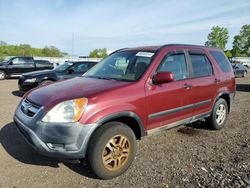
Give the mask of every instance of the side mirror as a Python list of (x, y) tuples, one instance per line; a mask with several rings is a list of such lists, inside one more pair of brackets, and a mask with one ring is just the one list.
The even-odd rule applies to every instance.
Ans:
[(153, 83), (157, 85), (157, 84), (161, 84), (171, 82), (175, 81), (174, 80), (174, 76), (172, 72), (158, 72), (155, 76), (153, 80)]
[(69, 69), (66, 71), (70, 74), (74, 73), (74, 70), (73, 69)]
[(13, 61), (12, 60), (8, 62), (9, 65), (13, 65)]

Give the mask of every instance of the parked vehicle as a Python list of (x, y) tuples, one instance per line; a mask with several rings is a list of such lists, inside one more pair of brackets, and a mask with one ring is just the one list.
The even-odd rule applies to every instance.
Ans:
[(16, 77), (21, 75), (21, 74), (29, 72), (38, 70), (53, 69), (53, 64), (48, 61), (36, 60), (33, 59), (33, 57), (12, 57), (8, 59), (7, 59), (0, 64), (0, 80), (2, 80), (6, 78), (7, 77)]
[(243, 64), (247, 70), (248, 68), (249, 70), (249, 65), (247, 64)]
[(242, 64), (236, 63), (238, 64), (232, 64), (232, 65), (234, 72), (235, 76), (238, 77), (246, 77), (248, 72), (248, 69)]
[(63, 80), (83, 75), (84, 73), (94, 66), (98, 62), (88, 61), (80, 61), (76, 62), (66, 62), (60, 65), (54, 69), (53, 70), (49, 70), (37, 71), (24, 74), (20, 77), (18, 82), (19, 90), (22, 91), (27, 91), (35, 87), (52, 83), (59, 80)]
[(14, 120), (20, 132), (31, 146), (44, 155), (67, 159), (77, 159), (86, 158), (89, 165), (98, 178), (107, 179), (115, 177), (126, 171), (135, 157), (137, 144), (135, 139), (140, 139), (144, 136), (154, 134), (181, 125), (188, 124), (204, 118), (211, 128), (218, 130), (224, 127), (235, 95), (235, 80), (233, 70), (222, 50), (208, 47), (188, 45), (166, 45), (162, 46), (133, 48), (119, 50), (113, 53), (82, 76), (35, 89), (31, 92), (26, 93), (16, 110)]

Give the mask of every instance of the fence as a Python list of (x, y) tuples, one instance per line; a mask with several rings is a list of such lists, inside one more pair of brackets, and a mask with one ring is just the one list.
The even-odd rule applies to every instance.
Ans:
[(58, 63), (60, 64), (65, 62), (66, 61), (98, 61), (98, 62), (102, 59), (100, 58), (96, 58), (80, 57), (41, 57), (35, 56), (34, 59), (37, 60), (47, 60), (51, 62), (52, 63)]
[(244, 64), (249, 65), (250, 65), (250, 57), (233, 57), (232, 60), (234, 61), (238, 61)]

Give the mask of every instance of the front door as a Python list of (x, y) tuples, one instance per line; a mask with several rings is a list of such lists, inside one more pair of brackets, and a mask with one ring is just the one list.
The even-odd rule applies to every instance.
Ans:
[(187, 81), (189, 77), (188, 65), (186, 60), (186, 56), (184, 51), (172, 51), (166, 50), (164, 57), (155, 72), (155, 74), (158, 72), (173, 72), (175, 80), (173, 82), (156, 85), (152, 83), (153, 84), (147, 84), (145, 89), (146, 93), (146, 100), (148, 115), (148, 125), (147, 130), (156, 130), (160, 127), (171, 124), (171, 123), (180, 121), (188, 117), (186, 114), (186, 110), (190, 109), (189, 93), (189, 89), (187, 85)]
[(12, 61), (10, 65), (8, 65), (8, 67), (10, 70), (10, 74), (14, 76), (15, 75), (20, 75), (24, 73), (30, 72), (35, 70), (33, 59), (28, 57), (27, 58), (25, 57), (17, 57), (13, 59), (12, 60)]

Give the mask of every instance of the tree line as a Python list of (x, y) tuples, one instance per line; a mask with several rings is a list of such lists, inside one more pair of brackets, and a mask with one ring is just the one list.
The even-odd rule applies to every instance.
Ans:
[(27, 44), (13, 45), (7, 44), (6, 42), (2, 41), (0, 41), (0, 57), (1, 61), (6, 56), (36, 56), (55, 57), (61, 57), (67, 54), (62, 52), (59, 49), (53, 46), (46, 46), (43, 48), (34, 48)]
[(227, 42), (228, 44), (229, 33), (227, 28), (223, 27), (216, 26), (212, 27), (211, 31), (208, 35), (207, 40), (205, 44), (207, 46), (216, 47), (221, 49), (224, 50), (227, 56), (227, 57), (231, 58), (232, 57), (243, 57), (250, 56), (250, 24), (247, 24), (242, 26), (240, 31), (239, 34), (234, 36), (232, 49), (230, 50), (225, 50), (226, 46)]

